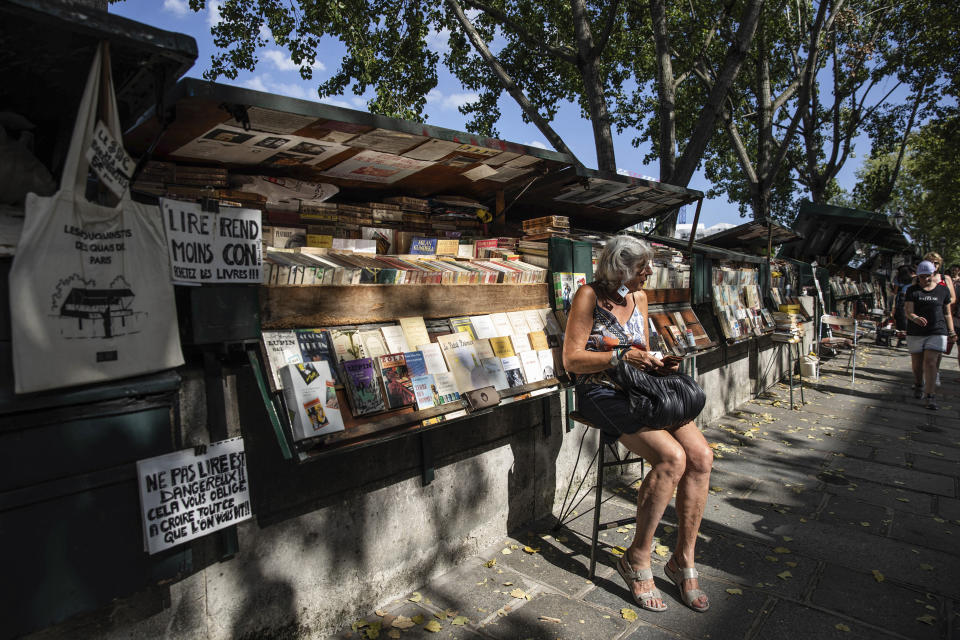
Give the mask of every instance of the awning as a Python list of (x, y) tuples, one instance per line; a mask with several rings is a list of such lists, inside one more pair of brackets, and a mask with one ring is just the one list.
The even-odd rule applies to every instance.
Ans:
[(699, 243), (703, 244), (748, 252), (766, 251), (769, 239), (774, 246), (798, 239), (800, 236), (786, 227), (774, 222), (766, 223), (753, 221), (701, 238)]
[[(508, 211), (508, 219), (514, 221), (550, 215), (569, 216), (573, 225), (614, 232), (702, 198), (703, 193), (645, 180), (578, 167), (570, 156), (552, 151), (399, 119), (189, 78), (180, 81), (166, 100), (176, 110), (176, 119), (160, 137), (153, 158), (197, 165), (219, 165), (238, 171), (336, 184), (346, 199), (369, 200), (371, 189), (381, 196), (406, 195), (420, 197), (455, 195), (471, 197), (495, 210), (498, 200)], [(161, 132), (156, 118), (147, 118), (125, 136), (126, 147), (135, 156), (143, 153)]]
[(895, 251), (909, 250), (911, 246), (904, 234), (892, 224), (886, 216), (873, 212), (849, 208), (817, 204), (806, 201), (801, 204), (798, 215), (792, 227), (803, 239), (783, 245), (779, 255), (809, 261), (816, 261), (823, 266), (831, 264), (843, 266), (847, 264), (856, 251), (856, 243), (883, 247)]

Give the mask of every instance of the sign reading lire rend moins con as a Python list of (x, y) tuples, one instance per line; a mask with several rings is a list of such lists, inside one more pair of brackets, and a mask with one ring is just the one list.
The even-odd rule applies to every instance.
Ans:
[(261, 213), (257, 210), (221, 206), (219, 213), (203, 211), (199, 204), (162, 198), (161, 206), (171, 267), (171, 276), (174, 283), (260, 283), (262, 279)]
[(233, 438), (208, 445), (204, 453), (197, 454), (193, 448), (138, 461), (137, 466), (145, 550), (152, 554), (230, 526), (252, 517), (243, 438)]

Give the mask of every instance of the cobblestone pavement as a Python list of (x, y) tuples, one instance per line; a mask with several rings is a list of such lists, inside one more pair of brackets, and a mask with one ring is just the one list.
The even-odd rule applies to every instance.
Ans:
[[(408, 638), (589, 639), (813, 639), (960, 638), (960, 420), (960, 377), (955, 356), (943, 359), (940, 411), (927, 411), (913, 396), (906, 350), (872, 346), (860, 351), (856, 384), (852, 388), (845, 354), (826, 364), (820, 383), (805, 387), (805, 403), (791, 411), (787, 385), (779, 385), (704, 429), (716, 457), (697, 557), (702, 586), (711, 598), (711, 610), (700, 615), (684, 607), (674, 586), (663, 576), (664, 557), (654, 555), (654, 575), (670, 610), (653, 614), (634, 605), (612, 565), (617, 548), (630, 544), (632, 528), (606, 530), (595, 580), (587, 581), (592, 495), (580, 504), (573, 520), (557, 530), (550, 521), (520, 532), (403, 599), (388, 604), (337, 638), (396, 637)], [(632, 517), (638, 476), (614, 476), (605, 488), (604, 521)], [(670, 548), (675, 538), (675, 517), (671, 507), (657, 531), (659, 545)]]

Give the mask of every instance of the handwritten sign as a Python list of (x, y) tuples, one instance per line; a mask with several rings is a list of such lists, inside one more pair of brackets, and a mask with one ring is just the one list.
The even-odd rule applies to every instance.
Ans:
[(111, 190), (118, 198), (122, 196), (129, 186), (129, 179), (135, 169), (135, 163), (126, 153), (122, 145), (116, 140), (102, 121), (98, 121), (93, 134), (93, 138), (85, 156), (89, 163), (91, 168), (105, 186)]
[(222, 207), (219, 213), (204, 212), (199, 204), (166, 199), (162, 199), (161, 204), (173, 279), (174, 283), (205, 283), (220, 282), (243, 283), (260, 283), (262, 279), (261, 214), (258, 210)]
[(145, 550), (152, 554), (227, 527), (252, 517), (243, 438), (233, 438), (208, 445), (205, 455), (196, 455), (192, 449), (180, 451), (143, 460), (137, 462)]

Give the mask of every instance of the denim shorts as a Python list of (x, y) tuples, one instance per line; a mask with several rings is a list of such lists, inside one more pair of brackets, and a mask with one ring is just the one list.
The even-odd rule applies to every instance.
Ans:
[(581, 384), (576, 387), (577, 409), (582, 415), (601, 430), (603, 442), (615, 442), (621, 435), (635, 433), (644, 429), (643, 425), (632, 416), (629, 410), (629, 403), (626, 394), (610, 387), (599, 384)]
[(937, 335), (917, 336), (907, 335), (907, 341), (908, 351), (911, 353), (920, 353), (926, 350), (939, 352), (940, 353), (945, 353), (947, 349), (947, 335)]

